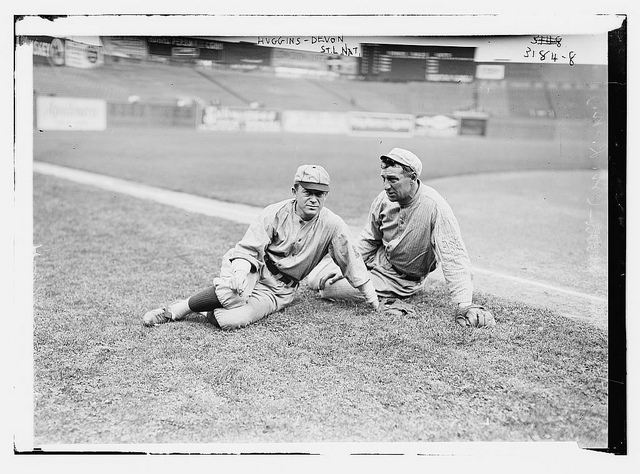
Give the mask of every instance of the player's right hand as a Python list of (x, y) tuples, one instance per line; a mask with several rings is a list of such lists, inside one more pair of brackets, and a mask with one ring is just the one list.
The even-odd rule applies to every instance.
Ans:
[(344, 278), (344, 276), (339, 272), (332, 272), (322, 277), (319, 282), (319, 288), (320, 290), (324, 290), (326, 284), (327, 284), (331, 285), (340, 280)]

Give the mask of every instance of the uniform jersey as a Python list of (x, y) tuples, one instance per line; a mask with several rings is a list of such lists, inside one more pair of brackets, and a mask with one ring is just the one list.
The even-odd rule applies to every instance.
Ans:
[(370, 209), (369, 219), (360, 235), (359, 247), (367, 267), (387, 277), (395, 293), (402, 296), (415, 292), (416, 282), (420, 282), (440, 263), (453, 303), (472, 301), (473, 287), (470, 261), (463, 241), (458, 223), (449, 205), (439, 193), (419, 181), (419, 188), (411, 202), (401, 205), (397, 202), (390, 201), (384, 191), (375, 198)]
[(328, 253), (338, 265), (346, 278), (352, 286), (357, 287), (369, 282), (370, 277), (356, 247), (356, 242), (345, 222), (337, 215), (325, 207), (309, 221), (302, 220), (295, 211), (295, 199), (290, 199), (266, 207), (251, 225), (241, 240), (226, 256), (230, 260), (241, 258), (248, 260), (257, 271), (264, 265), (265, 257), (271, 260), (279, 271), (297, 281), (304, 279), (308, 274), (322, 259)]

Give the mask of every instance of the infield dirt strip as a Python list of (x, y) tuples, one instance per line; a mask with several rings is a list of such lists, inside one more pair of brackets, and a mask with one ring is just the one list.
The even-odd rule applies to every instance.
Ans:
[[(606, 269), (604, 280), (605, 284), (600, 286), (597, 292), (593, 292), (593, 285), (586, 284), (582, 278), (570, 279), (572, 283), (571, 288), (535, 278), (528, 278), (515, 275), (502, 269), (485, 268), (474, 266), (474, 283), (477, 290), (534, 306), (546, 308), (566, 317), (586, 322), (603, 330), (607, 329)], [(33, 171), (69, 180), (183, 209), (192, 212), (248, 224), (259, 212), (262, 208), (239, 204), (224, 202), (184, 193), (171, 191), (165, 189), (69, 168), (40, 162), (33, 162)], [(442, 271), (438, 270), (426, 280), (426, 287), (436, 281), (443, 281)], [(353, 233), (358, 234), (362, 224), (349, 222)], [(490, 239), (497, 237), (490, 235), (482, 237)], [(444, 180), (463, 179), (459, 178), (444, 178)], [(470, 255), (474, 264), (474, 254)], [(530, 211), (523, 208), (523, 213)], [(536, 262), (532, 261), (532, 268)]]

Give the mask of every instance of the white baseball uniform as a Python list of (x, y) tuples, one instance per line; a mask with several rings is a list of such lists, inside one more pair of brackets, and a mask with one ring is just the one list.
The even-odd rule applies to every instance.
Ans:
[[(356, 247), (356, 242), (343, 219), (325, 207), (309, 221), (302, 220), (295, 212), (295, 198), (267, 206), (249, 228), (241, 241), (224, 255), (220, 276), (214, 279), (215, 292), (223, 307), (214, 310), (215, 317), (223, 330), (245, 326), (283, 308), (292, 302), (300, 281), (326, 256), (330, 256), (352, 287), (360, 287), (370, 280), (370, 276)], [(241, 297), (229, 287), (229, 281), (232, 276), (231, 262), (239, 257), (251, 262), (252, 270), (247, 277), (248, 287)]]
[[(473, 285), (470, 260), (461, 236), (460, 228), (450, 206), (438, 192), (418, 181), (419, 187), (411, 202), (401, 205), (397, 202), (390, 201), (384, 191), (377, 196), (371, 205), (369, 219), (359, 237), (359, 249), (372, 277), (372, 281), (378, 295), (382, 297), (406, 297), (414, 294), (421, 289), (425, 278), (440, 263), (453, 304), (472, 300)], [(341, 281), (325, 286), (322, 296), (329, 299), (358, 299), (359, 295)], [(339, 269), (330, 258), (326, 258), (312, 271), (308, 279), (310, 288), (318, 289), (320, 278)]]

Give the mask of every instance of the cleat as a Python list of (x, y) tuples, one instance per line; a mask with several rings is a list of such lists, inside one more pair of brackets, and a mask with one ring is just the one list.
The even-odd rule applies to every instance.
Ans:
[(172, 321), (173, 320), (171, 311), (166, 307), (162, 307), (147, 312), (143, 317), (143, 324), (146, 326), (154, 326)]

